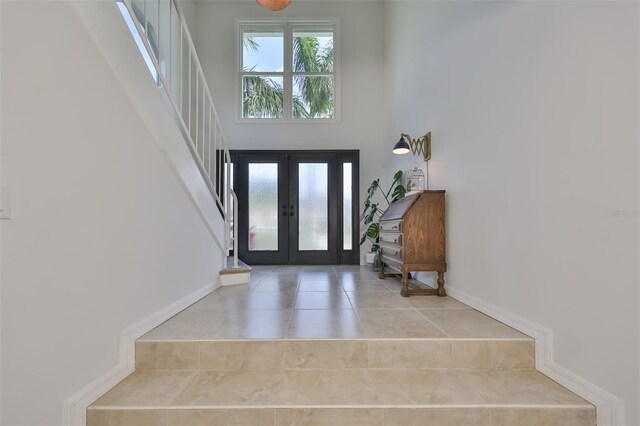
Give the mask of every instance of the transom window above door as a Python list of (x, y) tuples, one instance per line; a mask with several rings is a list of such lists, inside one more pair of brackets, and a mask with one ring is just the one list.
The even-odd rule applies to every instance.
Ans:
[(317, 21), (238, 21), (238, 41), (239, 56), (238, 71), (238, 112), (240, 121), (249, 122), (316, 121), (320, 120), (337, 121), (339, 112), (339, 82), (337, 44), (338, 19)]

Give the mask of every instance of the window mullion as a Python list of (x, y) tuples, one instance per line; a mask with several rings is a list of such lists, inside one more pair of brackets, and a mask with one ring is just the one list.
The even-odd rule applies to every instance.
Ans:
[(293, 52), (292, 29), (290, 24), (285, 24), (284, 33), (284, 67), (283, 90), (283, 114), (285, 119), (293, 119), (292, 93), (293, 91), (292, 60)]

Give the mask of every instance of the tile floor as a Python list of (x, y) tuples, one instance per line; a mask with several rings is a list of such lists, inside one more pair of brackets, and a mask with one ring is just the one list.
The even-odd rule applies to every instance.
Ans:
[(369, 267), (351, 266), (300, 267), (262, 266), (253, 268), (251, 283), (220, 288), (136, 341), (136, 371), (92, 404), (87, 411), (88, 426), (303, 425), (371, 425), (596, 426), (596, 412), (592, 405), (534, 369), (534, 343), (531, 338), (449, 297), (425, 296), (400, 297), (400, 280), (393, 279), (379, 280)]
[(279, 266), (259, 266), (252, 269), (251, 283), (221, 288), (142, 337), (141, 341), (241, 339), (323, 339), (386, 338), (462, 338), (529, 339), (525, 335), (449, 297), (419, 296), (404, 298), (399, 295), (400, 280), (391, 278), (380, 281), (369, 266), (311, 266), (307, 267)]

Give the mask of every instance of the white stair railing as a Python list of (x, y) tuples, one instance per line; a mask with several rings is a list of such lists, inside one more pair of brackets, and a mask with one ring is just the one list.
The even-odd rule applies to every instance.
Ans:
[(176, 119), (196, 163), (225, 221), (225, 247), (234, 251), (234, 267), (238, 267), (237, 232), (237, 198), (231, 186), (231, 159), (207, 83), (183, 14), (175, 0), (116, 0), (119, 8), (157, 85), (164, 90), (174, 110)]

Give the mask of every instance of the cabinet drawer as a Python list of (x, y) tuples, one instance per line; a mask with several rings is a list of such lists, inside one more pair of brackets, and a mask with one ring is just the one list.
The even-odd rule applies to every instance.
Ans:
[(391, 243), (380, 242), (380, 246), (383, 255), (395, 258), (401, 259), (402, 257), (402, 250), (401, 246)]
[(381, 257), (382, 262), (391, 267), (400, 271), (402, 271), (402, 268), (403, 264), (401, 260), (387, 256), (383, 254)]
[(402, 245), (402, 239), (403, 235), (398, 233), (392, 232), (381, 232), (380, 235), (380, 240), (383, 242), (387, 242)]
[(401, 232), (402, 230), (402, 220), (394, 220), (392, 221), (384, 221), (380, 223), (380, 227), (381, 231), (388, 231)]

